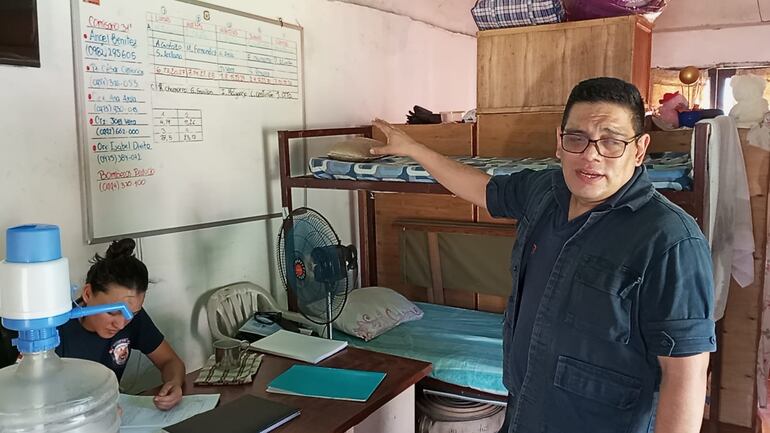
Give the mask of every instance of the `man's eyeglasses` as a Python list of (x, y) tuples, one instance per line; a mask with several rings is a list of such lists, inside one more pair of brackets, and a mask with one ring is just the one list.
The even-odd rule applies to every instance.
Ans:
[(561, 133), (561, 146), (563, 150), (569, 153), (580, 154), (584, 152), (592, 142), (595, 144), (597, 151), (599, 155), (608, 158), (620, 158), (624, 153), (627, 145), (639, 139), (644, 134), (639, 134), (628, 140), (624, 140), (613, 138), (603, 138), (592, 140), (582, 135), (574, 133)]

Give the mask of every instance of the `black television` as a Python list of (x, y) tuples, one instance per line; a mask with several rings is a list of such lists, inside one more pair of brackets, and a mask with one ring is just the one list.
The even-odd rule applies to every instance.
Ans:
[(36, 4), (36, 0), (0, 0), (0, 64), (7, 64), (40, 67), (39, 37)]

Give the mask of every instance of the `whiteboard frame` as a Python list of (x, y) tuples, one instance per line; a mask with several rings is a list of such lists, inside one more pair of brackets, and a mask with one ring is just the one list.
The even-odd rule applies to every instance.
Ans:
[[(88, 244), (103, 243), (127, 237), (138, 238), (188, 231), (206, 229), (220, 226), (238, 224), (256, 221), (269, 220), (283, 217), (282, 212), (278, 212), (259, 215), (166, 228), (129, 233), (124, 233), (100, 237), (94, 237), (94, 231), (91, 195), (91, 183), (87, 148), (86, 131), (82, 124), (84, 120), (81, 116), (85, 111), (82, 86), (79, 79), (79, 65), (83, 64), (79, 42), (79, 34), (80, 14), (78, 4), (84, 0), (70, 0), (70, 6), (72, 33), (73, 67), (75, 90), (77, 141), (81, 190), (81, 210), (84, 232), (84, 241)], [(196, 0), (171, 0), (177, 2), (218, 11), (297, 30), (299, 34), (300, 49), (302, 56), (300, 73), (302, 98), (301, 103), (301, 119), (302, 129), (306, 129), (305, 82), (304, 27), (284, 22), (281, 18), (273, 19), (217, 5)]]

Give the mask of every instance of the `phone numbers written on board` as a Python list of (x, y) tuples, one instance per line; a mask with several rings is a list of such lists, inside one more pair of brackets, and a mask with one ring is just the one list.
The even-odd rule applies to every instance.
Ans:
[(100, 165), (109, 164), (114, 164), (137, 161), (142, 161), (142, 154), (137, 152), (128, 154), (124, 153), (112, 154), (108, 154), (104, 155), (100, 154), (96, 156), (97, 163)]
[(137, 55), (135, 50), (128, 50), (121, 48), (92, 45), (87, 45), (85, 51), (87, 56), (106, 59), (125, 60), (137, 60)]
[(156, 174), (155, 168), (134, 168), (122, 170), (98, 170), (96, 173), (98, 180), (98, 190), (101, 192), (112, 192), (130, 189), (140, 188), (147, 185), (148, 179)]
[(129, 189), (133, 189), (140, 188), (146, 185), (147, 179), (129, 179), (125, 180), (121, 180), (105, 181), (99, 183), (99, 192), (112, 192)]

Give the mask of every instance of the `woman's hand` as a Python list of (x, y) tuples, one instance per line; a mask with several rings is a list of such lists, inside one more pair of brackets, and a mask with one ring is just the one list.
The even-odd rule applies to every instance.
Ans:
[(171, 382), (166, 382), (161, 388), (153, 400), (156, 407), (161, 410), (169, 410), (178, 404), (181, 400), (183, 395), (181, 387), (175, 383)]

